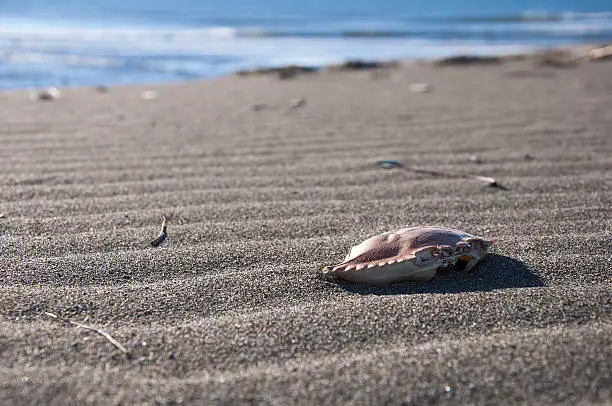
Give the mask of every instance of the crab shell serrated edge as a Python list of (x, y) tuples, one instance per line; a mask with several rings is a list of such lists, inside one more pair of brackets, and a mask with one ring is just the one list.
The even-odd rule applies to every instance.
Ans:
[[(480, 260), (486, 256), (490, 247), (496, 241), (478, 237), (479, 238), (466, 238), (457, 243), (454, 247), (449, 245), (441, 246), (431, 246), (423, 247), (412, 254), (405, 257), (382, 260), (377, 263), (373, 261), (369, 264), (352, 264), (342, 267), (343, 264), (325, 266), (322, 270), (323, 274), (336, 276), (352, 282), (388, 284), (402, 280), (427, 281), (433, 278), (439, 269), (454, 265), (464, 256), (469, 256), (469, 261), (466, 270), (473, 268)], [(474, 258), (469, 252), (457, 251), (457, 248), (474, 242), (482, 243), (483, 254), (478, 258)], [(450, 255), (445, 257), (432, 255), (435, 251), (442, 252), (451, 251)], [(426, 257), (426, 253), (431, 253), (431, 259)]]

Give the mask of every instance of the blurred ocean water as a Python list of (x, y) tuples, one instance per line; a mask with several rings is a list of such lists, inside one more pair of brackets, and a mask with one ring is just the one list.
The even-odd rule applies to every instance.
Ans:
[(230, 0), (150, 0), (119, 1), (115, 0), (0, 0), (0, 90), (52, 86), (104, 85), (133, 83), (177, 81), (227, 74), (240, 69), (288, 64), (321, 65), (353, 59), (431, 58), (461, 53), (502, 54), (567, 44), (600, 43), (612, 40), (612, 3), (600, 0), (516, 1), (503, 3), (480, 0), (461, 2), (446, 0), (434, 2), (382, 0), (316, 0), (301, 2)]

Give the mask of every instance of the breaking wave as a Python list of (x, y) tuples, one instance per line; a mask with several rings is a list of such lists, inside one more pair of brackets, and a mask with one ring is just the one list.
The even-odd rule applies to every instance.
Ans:
[(550, 22), (592, 20), (612, 20), (612, 12), (600, 12), (584, 13), (568, 12), (556, 13), (533, 11), (528, 11), (522, 13), (516, 14), (485, 16), (471, 16), (449, 19), (450, 21), (461, 22), (481, 22), (485, 23), (512, 22), (518, 23), (525, 22)]

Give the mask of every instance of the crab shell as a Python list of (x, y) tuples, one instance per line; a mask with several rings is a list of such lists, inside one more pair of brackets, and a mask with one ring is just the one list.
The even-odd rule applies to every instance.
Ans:
[(433, 278), (437, 271), (452, 267), (467, 271), (474, 267), (487, 253), (494, 241), (472, 235), (459, 230), (439, 227), (424, 226), (393, 230), (370, 238), (352, 248), (342, 264), (328, 266), (323, 269), (324, 274), (332, 275), (351, 282), (373, 284), (388, 284), (401, 281), (427, 281)]

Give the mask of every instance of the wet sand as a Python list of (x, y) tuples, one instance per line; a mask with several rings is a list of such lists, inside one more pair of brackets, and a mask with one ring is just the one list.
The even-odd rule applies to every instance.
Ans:
[[(191, 83), (120, 87), (101, 92), (92, 88), (62, 89), (60, 100), (30, 101), (27, 92), (0, 93), (0, 191), (0, 403), (4, 405), (43, 404), (501, 404), (612, 404), (612, 62), (583, 62), (567, 67), (542, 66), (527, 60), (445, 67), (408, 63), (375, 71), (327, 71), (280, 80), (269, 75), (224, 78)], [(374, 234), (410, 225), (442, 225), (498, 240), (492, 253), (470, 274), (447, 272), (431, 282), (378, 287), (356, 286), (322, 278), (321, 267), (342, 261), (351, 246)], [(420, 168), (492, 176), (508, 190), (492, 188), (474, 180), (439, 177), (376, 167), (376, 159), (395, 159)], [(100, 334), (53, 319), (45, 311), (104, 330), (128, 350), (127, 356)], [(159, 233), (162, 213), (170, 217), (167, 242), (155, 249), (149, 244)], [(415, 82), (431, 85), (429, 93), (413, 92)]]

